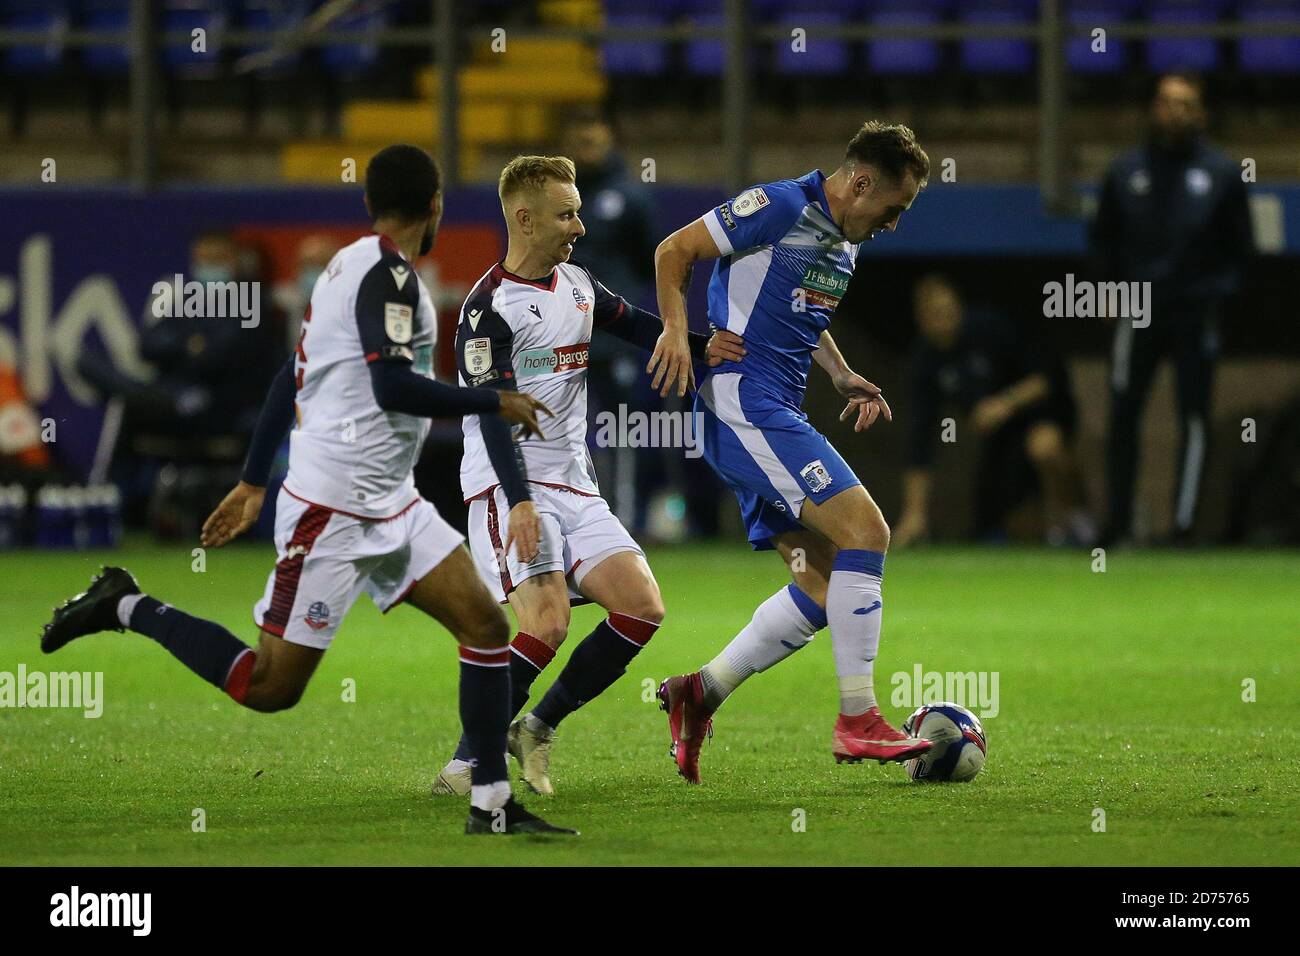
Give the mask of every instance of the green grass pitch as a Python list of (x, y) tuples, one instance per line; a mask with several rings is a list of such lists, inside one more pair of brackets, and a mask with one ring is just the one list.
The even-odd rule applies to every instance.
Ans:
[[(462, 800), (430, 797), (427, 787), (457, 738), (455, 653), (447, 632), (410, 608), (382, 617), (364, 596), (350, 615), (301, 704), (269, 716), (242, 710), (141, 636), (109, 634), (86, 638), (49, 657), (39, 654), (36, 635), (51, 606), (81, 588), (104, 560), (132, 568), (147, 592), (253, 639), (250, 610), (270, 568), (271, 548), (253, 544), (210, 553), (205, 573), (193, 573), (189, 549), (139, 543), (114, 555), (0, 555), (0, 669), (103, 671), (105, 706), (98, 720), (70, 710), (0, 708), (0, 863), (76, 865), (474, 864), (1103, 865), (1300, 864), (1300, 562), (1293, 553), (1111, 553), (1105, 573), (1093, 573), (1090, 554), (1031, 550), (928, 549), (892, 554), (885, 582), (886, 618), (876, 683), (886, 714), (900, 724), (908, 709), (890, 704), (892, 674), (913, 670), (998, 672), (999, 714), (986, 721), (990, 758), (978, 779), (967, 785), (913, 785), (897, 765), (835, 766), (828, 749), (836, 702), (828, 631), (788, 662), (751, 680), (721, 710), (703, 756), (704, 786), (688, 788), (667, 759), (667, 725), (646, 687), (709, 659), (785, 579), (778, 558), (748, 553), (743, 543), (654, 550), (649, 554), (669, 607), (667, 624), (616, 687), (564, 723), (554, 754), (557, 797), (525, 801), (552, 819), (583, 829), (576, 842), (464, 838)], [(569, 648), (599, 620), (596, 608), (575, 611)], [(568, 654), (564, 652), (537, 686), (544, 690)], [(194, 810), (203, 809), (207, 832), (193, 832)], [(355, 681), (355, 702), (343, 700), (346, 679)], [(1247, 678), (1254, 682), (1255, 702), (1242, 700)]]

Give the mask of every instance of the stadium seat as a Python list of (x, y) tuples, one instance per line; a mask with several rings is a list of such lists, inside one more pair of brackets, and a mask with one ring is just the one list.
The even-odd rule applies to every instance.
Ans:
[(801, 52), (795, 52), (789, 39), (778, 41), (775, 45), (777, 71), (784, 74), (799, 75), (832, 75), (847, 72), (851, 62), (849, 45), (846, 41), (818, 36), (817, 27), (825, 25), (838, 25), (846, 22), (843, 14), (832, 12), (810, 12), (801, 14), (787, 13), (783, 19), (784, 25), (790, 30), (801, 28), (807, 31), (805, 49)]
[(205, 32), (205, 50), (194, 51), (192, 39), (181, 43), (166, 43), (162, 52), (162, 62), (169, 71), (190, 74), (201, 74), (213, 72), (220, 61), (220, 41), (229, 19), (228, 5), (220, 0), (166, 0), (163, 6), (160, 27), (163, 33), (186, 33), (192, 37), (197, 29)]
[[(238, 16), (238, 23), (242, 29), (266, 31), (290, 29), (302, 21), (310, 10), (310, 0), (243, 0)], [(291, 48), (282, 52), (264, 66), (258, 68), (257, 74), (262, 77), (281, 75), (293, 72), (301, 62), (301, 48)], [(240, 51), (245, 54), (257, 54), (271, 49), (271, 44), (260, 44)]]
[[(1180, 70), (1209, 71), (1217, 69), (1220, 63), (1218, 40), (1210, 37), (1153, 38), (1147, 42), (1146, 57), (1148, 68), (1157, 73)], [(1217, 22), (1223, 7), (1222, 0), (1157, 0), (1148, 4), (1148, 18), (1152, 23), (1179, 24), (1211, 24)]]
[[(668, 44), (661, 40), (619, 40), (603, 43), (602, 50), (605, 72), (612, 76), (657, 76), (667, 72)], [(652, 13), (626, 13), (610, 11), (606, 18), (606, 26), (634, 28), (641, 27), (659, 28), (665, 25), (664, 19)]]
[[(130, 28), (130, 0), (84, 0), (82, 12), (83, 27), (91, 31), (128, 33)], [(108, 45), (97, 45), (84, 48), (82, 53), (83, 61), (90, 71), (101, 74), (124, 74), (128, 72), (130, 62), (128, 41), (124, 36), (120, 44)]]
[[(1033, 69), (1035, 61), (1034, 41), (1007, 37), (999, 38), (963, 40), (960, 44), (960, 62), (963, 69), (969, 72), (983, 74), (996, 73), (1013, 75), (1027, 73)], [(981, 4), (959, 11), (958, 20), (965, 24), (1029, 24), (1035, 20), (1033, 5), (1012, 2), (1011, 3)]]
[[(941, 64), (941, 45), (938, 41), (923, 39), (869, 40), (865, 45), (866, 62), (871, 73), (886, 75), (915, 75), (935, 73)], [(948, 4), (936, 0), (872, 0), (867, 11), (867, 21), (879, 26), (928, 25), (939, 23)]]
[[(1244, 73), (1281, 75), (1300, 73), (1300, 36), (1290, 34), (1286, 35), (1247, 37), (1241, 39), (1238, 46), (1238, 65)], [(1238, 13), (1239, 19), (1248, 23), (1289, 22), (1300, 22), (1300, 0), (1276, 0), (1276, 2), (1248, 2), (1243, 4)]]
[[(725, 44), (721, 38), (690, 40), (685, 47), (685, 59), (686, 71), (691, 74), (706, 76), (717, 76), (722, 74), (725, 57)], [(703, 27), (718, 27), (724, 22), (721, 14), (691, 16), (691, 23)]]
[(8, 48), (5, 52), (4, 61), (7, 70), (15, 75), (30, 74), (45, 74), (59, 70), (65, 54), (65, 36), (70, 21), (68, 4), (59, 2), (43, 2), (39, 0), (9, 0), (0, 11), (0, 21), (6, 29), (44, 32), (45, 38), (42, 42)]
[(1123, 70), (1129, 61), (1126, 42), (1111, 34), (1106, 37), (1104, 52), (1093, 52), (1091, 30), (1123, 22), (1132, 14), (1135, 7), (1133, 0), (1074, 0), (1066, 5), (1066, 19), (1071, 26), (1087, 28), (1089, 36), (1068, 37), (1066, 43), (1066, 67), (1073, 72), (1095, 74), (1114, 74)]
[[(366, 74), (375, 67), (380, 57), (380, 47), (374, 43), (359, 43), (326, 45), (320, 48), (321, 65), (330, 73), (342, 79), (354, 78)], [(329, 26), (331, 31), (376, 32), (387, 28), (392, 23), (393, 11), (391, 7), (363, 7), (343, 15)]]

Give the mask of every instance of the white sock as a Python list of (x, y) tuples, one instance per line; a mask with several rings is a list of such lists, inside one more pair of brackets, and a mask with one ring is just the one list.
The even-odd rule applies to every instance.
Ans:
[(117, 608), (117, 616), (123, 627), (130, 628), (131, 615), (140, 600), (146, 595), (137, 593), (124, 596), (119, 601)]
[(873, 687), (873, 668), (879, 645), (882, 614), (881, 586), (885, 555), (881, 552), (853, 549), (841, 549), (836, 556), (828, 588), (827, 607), (837, 676), (839, 680), (841, 713), (848, 716), (860, 715), (876, 705)]
[(482, 810), (491, 811), (504, 807), (511, 797), (512, 791), (508, 779), (484, 785), (472, 785), (471, 792), (471, 805)]
[(811, 641), (817, 630), (826, 626), (825, 612), (806, 594), (792, 584), (777, 592), (757, 608), (750, 622), (723, 650), (715, 659), (701, 669), (706, 705), (715, 710), (742, 683), (754, 674), (763, 672), (791, 655)]

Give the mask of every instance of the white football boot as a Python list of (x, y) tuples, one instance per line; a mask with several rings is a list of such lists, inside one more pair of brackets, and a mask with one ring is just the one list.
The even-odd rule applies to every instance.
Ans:
[(508, 734), (508, 749), (521, 766), (525, 783), (538, 795), (554, 795), (554, 788), (549, 777), (550, 752), (555, 733), (530, 714), (513, 722), (510, 726)]
[(472, 783), (471, 776), (471, 764), (467, 761), (453, 758), (438, 774), (432, 786), (432, 795), (443, 795), (466, 796), (470, 795)]

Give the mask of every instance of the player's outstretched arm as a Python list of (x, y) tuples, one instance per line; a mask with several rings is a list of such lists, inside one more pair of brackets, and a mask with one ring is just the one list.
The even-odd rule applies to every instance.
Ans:
[(828, 331), (823, 331), (813, 358), (828, 374), (837, 390), (848, 402), (839, 417), (839, 421), (845, 421), (855, 414), (854, 430), (859, 433), (870, 427), (879, 416), (883, 415), (886, 421), (892, 421), (892, 413), (879, 388), (852, 370)]
[(221, 547), (251, 527), (259, 516), (275, 455), (293, 420), (293, 406), (296, 394), (294, 360), (292, 355), (273, 378), (254, 430), (241, 481), (206, 520), (201, 530), (200, 540), (203, 547)]
[(702, 217), (668, 236), (658, 247), (655, 254), (656, 290), (663, 330), (657, 340), (647, 370), (653, 376), (651, 384), (664, 397), (675, 386), (678, 396), (684, 396), (688, 387), (695, 388), (694, 375), (688, 333), (686, 299), (695, 262), (715, 258), (722, 254)]

